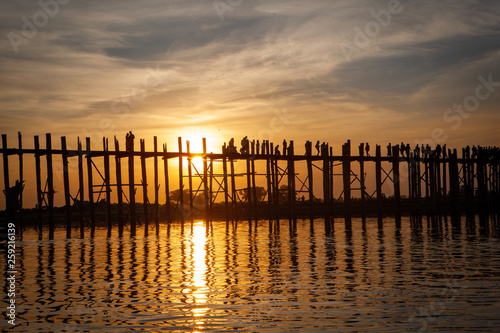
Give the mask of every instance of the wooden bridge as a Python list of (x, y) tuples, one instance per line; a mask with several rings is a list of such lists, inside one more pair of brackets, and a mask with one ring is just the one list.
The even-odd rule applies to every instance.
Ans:
[[(23, 148), (23, 138), (19, 132), (17, 148), (8, 148), (7, 135), (2, 135), (2, 149), (6, 208), (3, 220), (17, 222), (21, 233), (26, 220), (23, 212), (24, 160), (27, 154), (35, 159), (36, 199), (36, 225), (41, 239), (44, 225), (48, 225), (49, 239), (53, 238), (57, 218), (54, 213), (54, 171), (55, 155), (60, 158), (64, 191), (64, 221), (67, 237), (71, 237), (72, 223), (79, 222), (80, 237), (84, 237), (84, 230), (89, 227), (93, 237), (96, 225), (96, 209), (101, 206), (110, 237), (113, 223), (117, 220), (119, 236), (123, 234), (125, 226), (129, 226), (130, 234), (135, 236), (139, 219), (147, 235), (152, 222), (158, 234), (160, 217), (168, 223), (178, 219), (182, 224), (197, 214), (208, 220), (217, 217), (227, 221), (267, 219), (275, 221), (281, 218), (296, 220), (298, 216), (323, 217), (327, 223), (331, 223), (335, 215), (343, 215), (346, 223), (350, 223), (353, 212), (360, 215), (375, 214), (380, 217), (390, 210), (398, 222), (402, 213), (419, 214), (423, 212), (445, 214), (477, 210), (486, 211), (500, 208), (500, 187), (499, 176), (500, 150), (495, 147), (464, 147), (460, 152), (440, 147), (387, 146), (386, 154), (382, 155), (381, 146), (376, 145), (374, 157), (368, 155), (369, 149), (363, 144), (358, 145), (358, 155), (352, 155), (350, 140), (342, 145), (342, 153), (334, 156), (333, 149), (327, 143), (317, 144), (315, 155), (311, 141), (305, 144), (305, 154), (296, 154), (294, 142), (285, 143), (281, 153), (269, 140), (259, 145), (248, 145), (239, 152), (232, 146), (224, 146), (221, 153), (207, 153), (205, 138), (202, 152), (191, 153), (189, 140), (184, 146), (182, 138), (178, 138), (177, 152), (168, 151), (165, 143), (159, 151), (157, 137), (153, 138), (153, 151), (145, 151), (145, 140), (140, 140), (140, 151), (135, 150), (134, 137), (127, 135), (126, 149), (121, 150), (119, 141), (114, 137), (114, 149), (110, 149), (107, 138), (103, 138), (101, 151), (92, 150), (90, 138), (86, 138), (84, 149), (79, 138), (76, 150), (67, 149), (66, 137), (61, 137), (60, 149), (53, 149), (51, 134), (46, 134), (45, 147), (41, 149), (38, 135), (34, 137), (34, 148)], [(172, 161), (178, 163), (178, 198), (172, 198), (169, 165)], [(75, 158), (78, 166), (78, 193), (71, 195), (69, 164)], [(153, 163), (153, 176), (154, 200), (149, 203), (147, 162)], [(11, 186), (11, 172), (8, 159), (17, 156), (18, 173), (15, 185)], [(134, 158), (140, 158), (141, 183), (136, 184)], [(386, 180), (392, 183), (392, 197), (388, 199), (381, 189)], [(322, 196), (315, 196), (313, 190), (315, 177), (321, 179)], [(124, 184), (121, 165), (124, 160), (128, 163), (128, 182)], [(235, 164), (238, 160), (246, 163), (246, 172), (235, 173)], [(204, 169), (199, 171), (193, 163), (195, 157), (201, 157)], [(165, 202), (159, 202), (160, 181), (163, 185), (166, 197)], [(370, 175), (375, 184), (373, 194), (367, 190), (367, 182)], [(136, 188), (142, 188), (142, 204), (136, 203)], [(244, 177), (247, 185), (238, 189), (236, 177)], [(222, 174), (214, 173), (214, 162), (222, 163)], [(265, 162), (265, 170), (256, 170), (256, 160)], [(264, 187), (257, 186), (256, 177), (265, 177)], [(305, 163), (303, 175), (296, 171), (298, 163)], [(401, 193), (401, 177), (406, 178), (405, 193)], [(104, 169), (101, 173), (95, 162), (99, 158)], [(114, 162), (114, 184), (111, 180), (112, 158)], [(116, 201), (111, 200), (112, 188), (116, 190)], [(199, 179), (200, 183), (196, 189), (193, 185), (193, 179)], [(334, 196), (334, 188), (342, 191), (338, 198)], [(186, 158), (188, 175), (184, 174), (184, 158)], [(314, 176), (314, 168), (320, 171), (321, 177)], [(42, 178), (42, 157), (46, 168)], [(160, 180), (160, 165), (163, 164), (163, 174)], [(374, 166), (372, 174), (367, 172), (369, 166)], [(335, 177), (342, 178), (340, 182), (334, 181)], [(407, 169), (401, 175), (402, 165)], [(218, 194), (224, 197), (217, 202)]]

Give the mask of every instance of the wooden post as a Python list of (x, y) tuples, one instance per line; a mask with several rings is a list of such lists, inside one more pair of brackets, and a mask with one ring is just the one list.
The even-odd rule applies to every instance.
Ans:
[(205, 207), (205, 216), (208, 221), (209, 212), (209, 208), (208, 199), (209, 201), (208, 194), (208, 170), (207, 157), (206, 138), (202, 138), (203, 152), (203, 175), (204, 187)]
[(297, 220), (296, 219), (296, 193), (295, 172), (295, 168), (294, 161), (295, 163), (294, 154), (294, 142), (291, 140), (289, 143), (287, 155), (288, 161), (288, 182), (289, 192), (290, 212), (290, 216), (293, 221)]
[(472, 167), (471, 153), (469, 145), (466, 149), (462, 150), (462, 157), (463, 175), (464, 179), (465, 199), (465, 204), (468, 212), (470, 212), (472, 208), (474, 199), (473, 193), (474, 183)]
[(442, 166), (442, 173), (443, 171), (442, 179), (442, 194), (443, 198), (442, 205), (443, 211), (446, 216), (447, 212), (448, 197), (447, 188), (447, 161), (449, 161), (449, 156), (446, 160), (443, 155)]
[(251, 224), (252, 218), (252, 203), (253, 205), (251, 186), (251, 174), (250, 159), (248, 155), (246, 158), (246, 174), (247, 182), (246, 195), (247, 199), (246, 206), (246, 211), (248, 220)]
[(488, 190), (487, 186), (486, 157), (486, 153), (483, 148), (479, 148), (477, 156), (477, 178), (478, 188), (479, 206), (481, 213), (487, 212), (488, 208)]
[(361, 198), (361, 212), (362, 218), (363, 220), (366, 216), (365, 211), (365, 177), (364, 172), (365, 174), (364, 167), (364, 143), (361, 143), (359, 147), (359, 155), (360, 159), (359, 162), (360, 171), (360, 175), (359, 180), (360, 178)]
[(233, 221), (238, 221), (237, 209), (236, 208), (237, 203), (236, 190), (235, 175), (234, 160), (232, 156), (230, 158), (231, 184), (232, 202), (232, 215)]
[(226, 222), (229, 223), (229, 202), (228, 185), (227, 164), (227, 149), (223, 149), (223, 156), (222, 160), (223, 166), (223, 175), (224, 193), (225, 213)]
[(41, 183), (41, 170), (40, 155), (39, 136), (34, 136), (35, 156), (36, 177), (37, 197), (37, 213), (38, 225), (39, 239), (43, 238), (42, 237), (42, 226), (43, 228), (42, 219), (42, 207), (43, 201)]
[(178, 140), (179, 160), (179, 187), (180, 195), (179, 199), (180, 207), (180, 213), (181, 223), (184, 223), (184, 208), (183, 187), (183, 170), (182, 149), (182, 138), (178, 136)]
[(273, 197), (273, 202), (274, 204), (273, 211), (274, 218), (278, 223), (280, 218), (279, 213), (279, 202), (280, 198), (279, 181), (279, 176), (278, 161), (275, 156), (274, 153), (274, 148), (273, 143), (270, 143), (269, 149), (271, 160), (272, 167), (271, 172), (272, 177), (273, 181), (272, 180), (273, 192), (274, 196)]
[(192, 173), (192, 161), (190, 147), (190, 142), (188, 139), (186, 142), (186, 148), (188, 156), (187, 158), (188, 166), (188, 183), (189, 189), (188, 187), (189, 193), (189, 209), (190, 215), (192, 218), (193, 212), (193, 200), (194, 202), (193, 194)]
[[(272, 181), (273, 183), (272, 176), (272, 161), (269, 155), (268, 155), (266, 159), (266, 169), (267, 185), (268, 207), (268, 218), (271, 222), (274, 218), (273, 209), (273, 196), (274, 198), (273, 188)], [(268, 147), (269, 143), (267, 141), (264, 147)], [(264, 155), (264, 152), (261, 153)]]
[(115, 141), (115, 165), (116, 171), (117, 191), (118, 213), (119, 233), (119, 237), (123, 236), (124, 219), (123, 212), (123, 200), (122, 196), (123, 192), (122, 186), (121, 163), (121, 159), (119, 145), (119, 143), (115, 135), (114, 139)]
[[(335, 201), (334, 194), (334, 162), (333, 158), (331, 158), (329, 164), (330, 162), (329, 171), (330, 169), (329, 182), (329, 193), (330, 199), (329, 197), (330, 207), (329, 209), (330, 219), (333, 224), (333, 218), (334, 220), (333, 213), (333, 205)], [(333, 147), (329, 147), (329, 157), (333, 156)]]
[(350, 161), (351, 150), (350, 139), (343, 145), (342, 154), (343, 180), (344, 200), (344, 214), (346, 225), (350, 226), (351, 220), (351, 159)]
[(442, 194), (441, 173), (441, 156), (438, 156), (436, 152), (435, 155), (435, 162), (436, 190), (436, 203), (438, 212), (441, 213), (442, 207)]
[(416, 192), (415, 190), (416, 198), (416, 209), (418, 214), (420, 215), (421, 213), (421, 170), (420, 166), (421, 156), (421, 152), (420, 150), (416, 150), (415, 161), (415, 180)]
[(449, 158), (449, 162), (450, 192), (450, 196), (452, 207), (452, 211), (455, 215), (460, 211), (459, 195), (460, 191), (459, 178), (459, 173), (457, 157), (457, 153), (456, 148)]
[(383, 214), (383, 203), (382, 182), (382, 171), (381, 160), (382, 162), (381, 154), (381, 150), (380, 145), (376, 145), (375, 169), (376, 181), (377, 206), (377, 214), (379, 219), (381, 219)]
[(105, 185), (106, 197), (106, 210), (107, 232), (107, 237), (111, 237), (112, 227), (112, 223), (111, 200), (111, 196), (110, 173), (110, 163), (109, 146), (107, 138), (103, 138), (104, 163), (104, 173), (105, 181), (106, 187)]
[(414, 163), (413, 152), (409, 150), (408, 149), (406, 158), (407, 166), (407, 173), (408, 193), (408, 197), (410, 201), (410, 213), (414, 215), (415, 207), (415, 202), (414, 187), (415, 189), (414, 180)]
[[(22, 136), (21, 132), (18, 132), (18, 144), (19, 150), (18, 154), (19, 164), (19, 181), (22, 187), (24, 182), (24, 173), (23, 152)], [(19, 221), (19, 231), (21, 238), (23, 234), (24, 225), (23, 227), (23, 191), (21, 191), (19, 195), (19, 215), (18, 213)]]
[(314, 216), (314, 204), (313, 183), (313, 178), (312, 157), (312, 142), (308, 141), (307, 144), (306, 148), (307, 162), (308, 184), (309, 206), (309, 213), (311, 220)]
[(399, 159), (399, 146), (397, 145), (393, 147), (392, 148), (392, 153), (393, 157), (392, 161), (393, 165), (393, 178), (394, 192), (395, 206), (395, 210), (396, 222), (401, 216), (401, 211), (400, 207), (401, 203), (400, 188), (400, 182)]
[[(213, 210), (213, 175), (214, 177), (213, 168), (213, 159), (214, 158), (210, 157), (209, 172), (209, 191), (208, 195), (209, 203), (209, 213), (207, 219), (207, 221), (211, 221), (212, 214)], [(213, 152), (210, 153), (213, 154)]]
[(252, 198), (253, 206), (252, 204), (253, 212), (253, 216), (256, 222), (258, 220), (258, 216), (257, 211), (258, 213), (257, 206), (258, 205), (256, 191), (255, 172), (255, 161), (253, 157), (250, 158), (251, 168), (251, 180), (252, 194)]
[(6, 197), (6, 210), (8, 214), (8, 217), (9, 221), (7, 222), (13, 222), (9, 219), (13, 219), (14, 213), (15, 212), (11, 212), (9, 198), (7, 195), (7, 191), (9, 191), (10, 185), (9, 165), (8, 160), (8, 154), (7, 135), (2, 133), (3, 160), (4, 178), (4, 189), (5, 187), (4, 193), (6, 194), (5, 199)]
[(53, 168), (52, 153), (51, 134), (47, 132), (46, 137), (46, 153), (47, 169), (48, 201), (49, 228), (49, 239), (54, 239), (54, 228), (55, 230), (54, 221), (54, 197)]
[(424, 161), (423, 159), (424, 165), (425, 174), (424, 178), (425, 186), (426, 209), (427, 213), (429, 213), (430, 205), (430, 188), (429, 184), (430, 176), (430, 167), (429, 163), (430, 159), (428, 152), (427, 151), (424, 155)]
[(146, 160), (145, 145), (145, 141), (146, 140), (142, 139), (140, 140), (141, 158), (142, 183), (143, 201), (143, 206), (145, 226), (144, 225), (145, 231), (145, 237), (147, 237), (149, 233), (149, 227), (148, 204), (147, 181)]
[(431, 152), (431, 155), (429, 161), (429, 184), (430, 194), (431, 210), (432, 214), (436, 214), (436, 206), (437, 196), (436, 171), (435, 156), (434, 152)]
[(166, 200), (166, 206), (167, 222), (169, 226), (172, 221), (171, 211), (170, 192), (169, 182), (168, 169), (167, 146), (165, 143), (163, 146), (163, 151), (164, 171), (165, 184)]
[(67, 148), (66, 137), (62, 136), (61, 139), (62, 158), (63, 168), (63, 173), (64, 193), (65, 199), (66, 221), (66, 238), (71, 238), (71, 206), (70, 191), (68, 165), (69, 165), (68, 158), (68, 153)]
[(154, 136), (154, 190), (155, 197), (154, 208), (154, 215), (155, 225), (156, 235), (159, 235), (159, 184), (158, 163), (158, 157), (157, 136)]
[(93, 193), (93, 171), (91, 153), (91, 146), (90, 139), (88, 136), (86, 139), (86, 154), (87, 160), (88, 182), (88, 189), (89, 193), (88, 195), (90, 208), (91, 230), (91, 237), (94, 237), (95, 231), (95, 213)]
[(131, 135), (128, 142), (127, 141), (128, 159), (129, 185), (129, 194), (130, 216), (130, 233), (133, 238), (136, 234), (136, 216), (135, 193), (135, 186), (134, 149), (134, 142), (135, 136)]
[(78, 156), (79, 178), (79, 206), (80, 228), (80, 238), (84, 239), (84, 206), (83, 208), (84, 202), (84, 183), (83, 176), (84, 178), (83, 171), (83, 155), (82, 144), (79, 138), (78, 139)]
[(330, 165), (328, 153), (328, 146), (323, 146), (321, 152), (323, 159), (323, 190), (324, 204), (324, 208), (325, 222), (329, 224), (330, 218), (330, 195), (329, 191), (330, 187), (329, 183), (330, 183), (329, 177), (330, 175), (329, 168), (330, 170)]

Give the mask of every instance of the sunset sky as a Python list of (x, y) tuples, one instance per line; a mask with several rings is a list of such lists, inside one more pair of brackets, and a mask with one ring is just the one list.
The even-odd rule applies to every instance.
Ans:
[[(212, 151), (233, 136), (238, 144), (242, 136), (272, 140), (295, 139), (302, 150), (305, 140), (329, 141), (335, 148), (350, 138), (354, 143), (421, 142), (448, 143), (449, 147), (470, 144), (495, 145), (499, 143), (500, 86), (479, 89), (482, 99), (474, 98), (479, 76), (494, 82), (500, 81), (500, 3), (492, 1), (348, 1), (93, 1), (43, 0), (38, 1), (2, 1), (0, 5), (1, 21), (0, 132), (8, 134), (14, 144), (17, 131), (23, 131), (28, 146), (32, 145), (32, 136), (52, 132), (54, 136), (67, 135), (70, 145), (75, 145), (76, 136), (97, 138), (116, 135), (121, 138), (130, 130), (150, 142), (153, 135), (174, 146), (178, 135), (197, 140), (206, 135)], [(462, 105), (468, 96), (469, 111), (452, 111), (453, 104)]]

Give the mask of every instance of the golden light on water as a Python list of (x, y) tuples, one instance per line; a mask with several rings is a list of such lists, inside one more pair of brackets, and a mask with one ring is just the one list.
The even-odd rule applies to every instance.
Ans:
[(192, 272), (191, 287), (194, 304), (196, 305), (192, 310), (193, 316), (198, 318), (201, 320), (196, 320), (196, 324), (200, 325), (204, 325), (203, 317), (208, 310), (208, 308), (202, 305), (207, 303), (209, 287), (208, 289), (207, 273), (208, 267), (207, 268), (206, 257), (207, 255), (205, 246), (207, 241), (206, 232), (206, 228), (203, 221), (194, 222), (191, 236), (192, 262), (191, 268)]

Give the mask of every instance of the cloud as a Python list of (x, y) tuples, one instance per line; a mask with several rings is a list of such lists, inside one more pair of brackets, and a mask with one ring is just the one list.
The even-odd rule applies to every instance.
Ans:
[[(211, 1), (140, 1), (69, 2), (15, 54), (6, 36), (0, 41), (1, 77), (0, 110), (3, 122), (2, 130), (10, 133), (19, 130), (35, 133), (43, 121), (45, 131), (69, 129), (75, 136), (92, 131), (108, 135), (133, 127), (145, 131), (154, 131), (164, 126), (174, 131), (192, 127), (223, 128), (232, 133), (256, 133), (268, 127), (276, 109), (286, 108), (297, 117), (278, 136), (306, 137), (316, 135), (338, 139), (342, 136), (354, 135), (364, 141), (376, 136), (374, 129), (387, 132), (392, 127), (396, 135), (419, 136), (433, 126), (442, 126), (442, 113), (454, 100), (459, 102), (473, 89), (478, 76), (493, 73), (494, 78), (500, 78), (497, 61), (499, 53), (500, 7), (492, 2), (463, 1), (429, 2), (401, 1), (402, 10), (349, 62), (340, 47), (344, 42), (354, 46), (356, 28), (364, 29), (368, 22), (375, 20), (370, 11), (380, 12), (388, 7), (385, 1), (334, 2), (330, 1), (245, 1), (224, 13), (222, 22)], [(24, 17), (31, 18), (40, 8), (37, 2), (5, 2), (0, 3), (0, 31), (4, 37), (9, 32), (21, 33)], [(124, 116), (113, 110), (112, 103), (133, 95), (143, 81), (148, 67), (159, 68), (164, 80)], [(491, 121), (493, 106), (496, 97), (492, 97), (474, 117)], [(104, 119), (114, 125), (104, 131), (99, 127)], [(404, 128), (411, 118), (412, 128)]]

